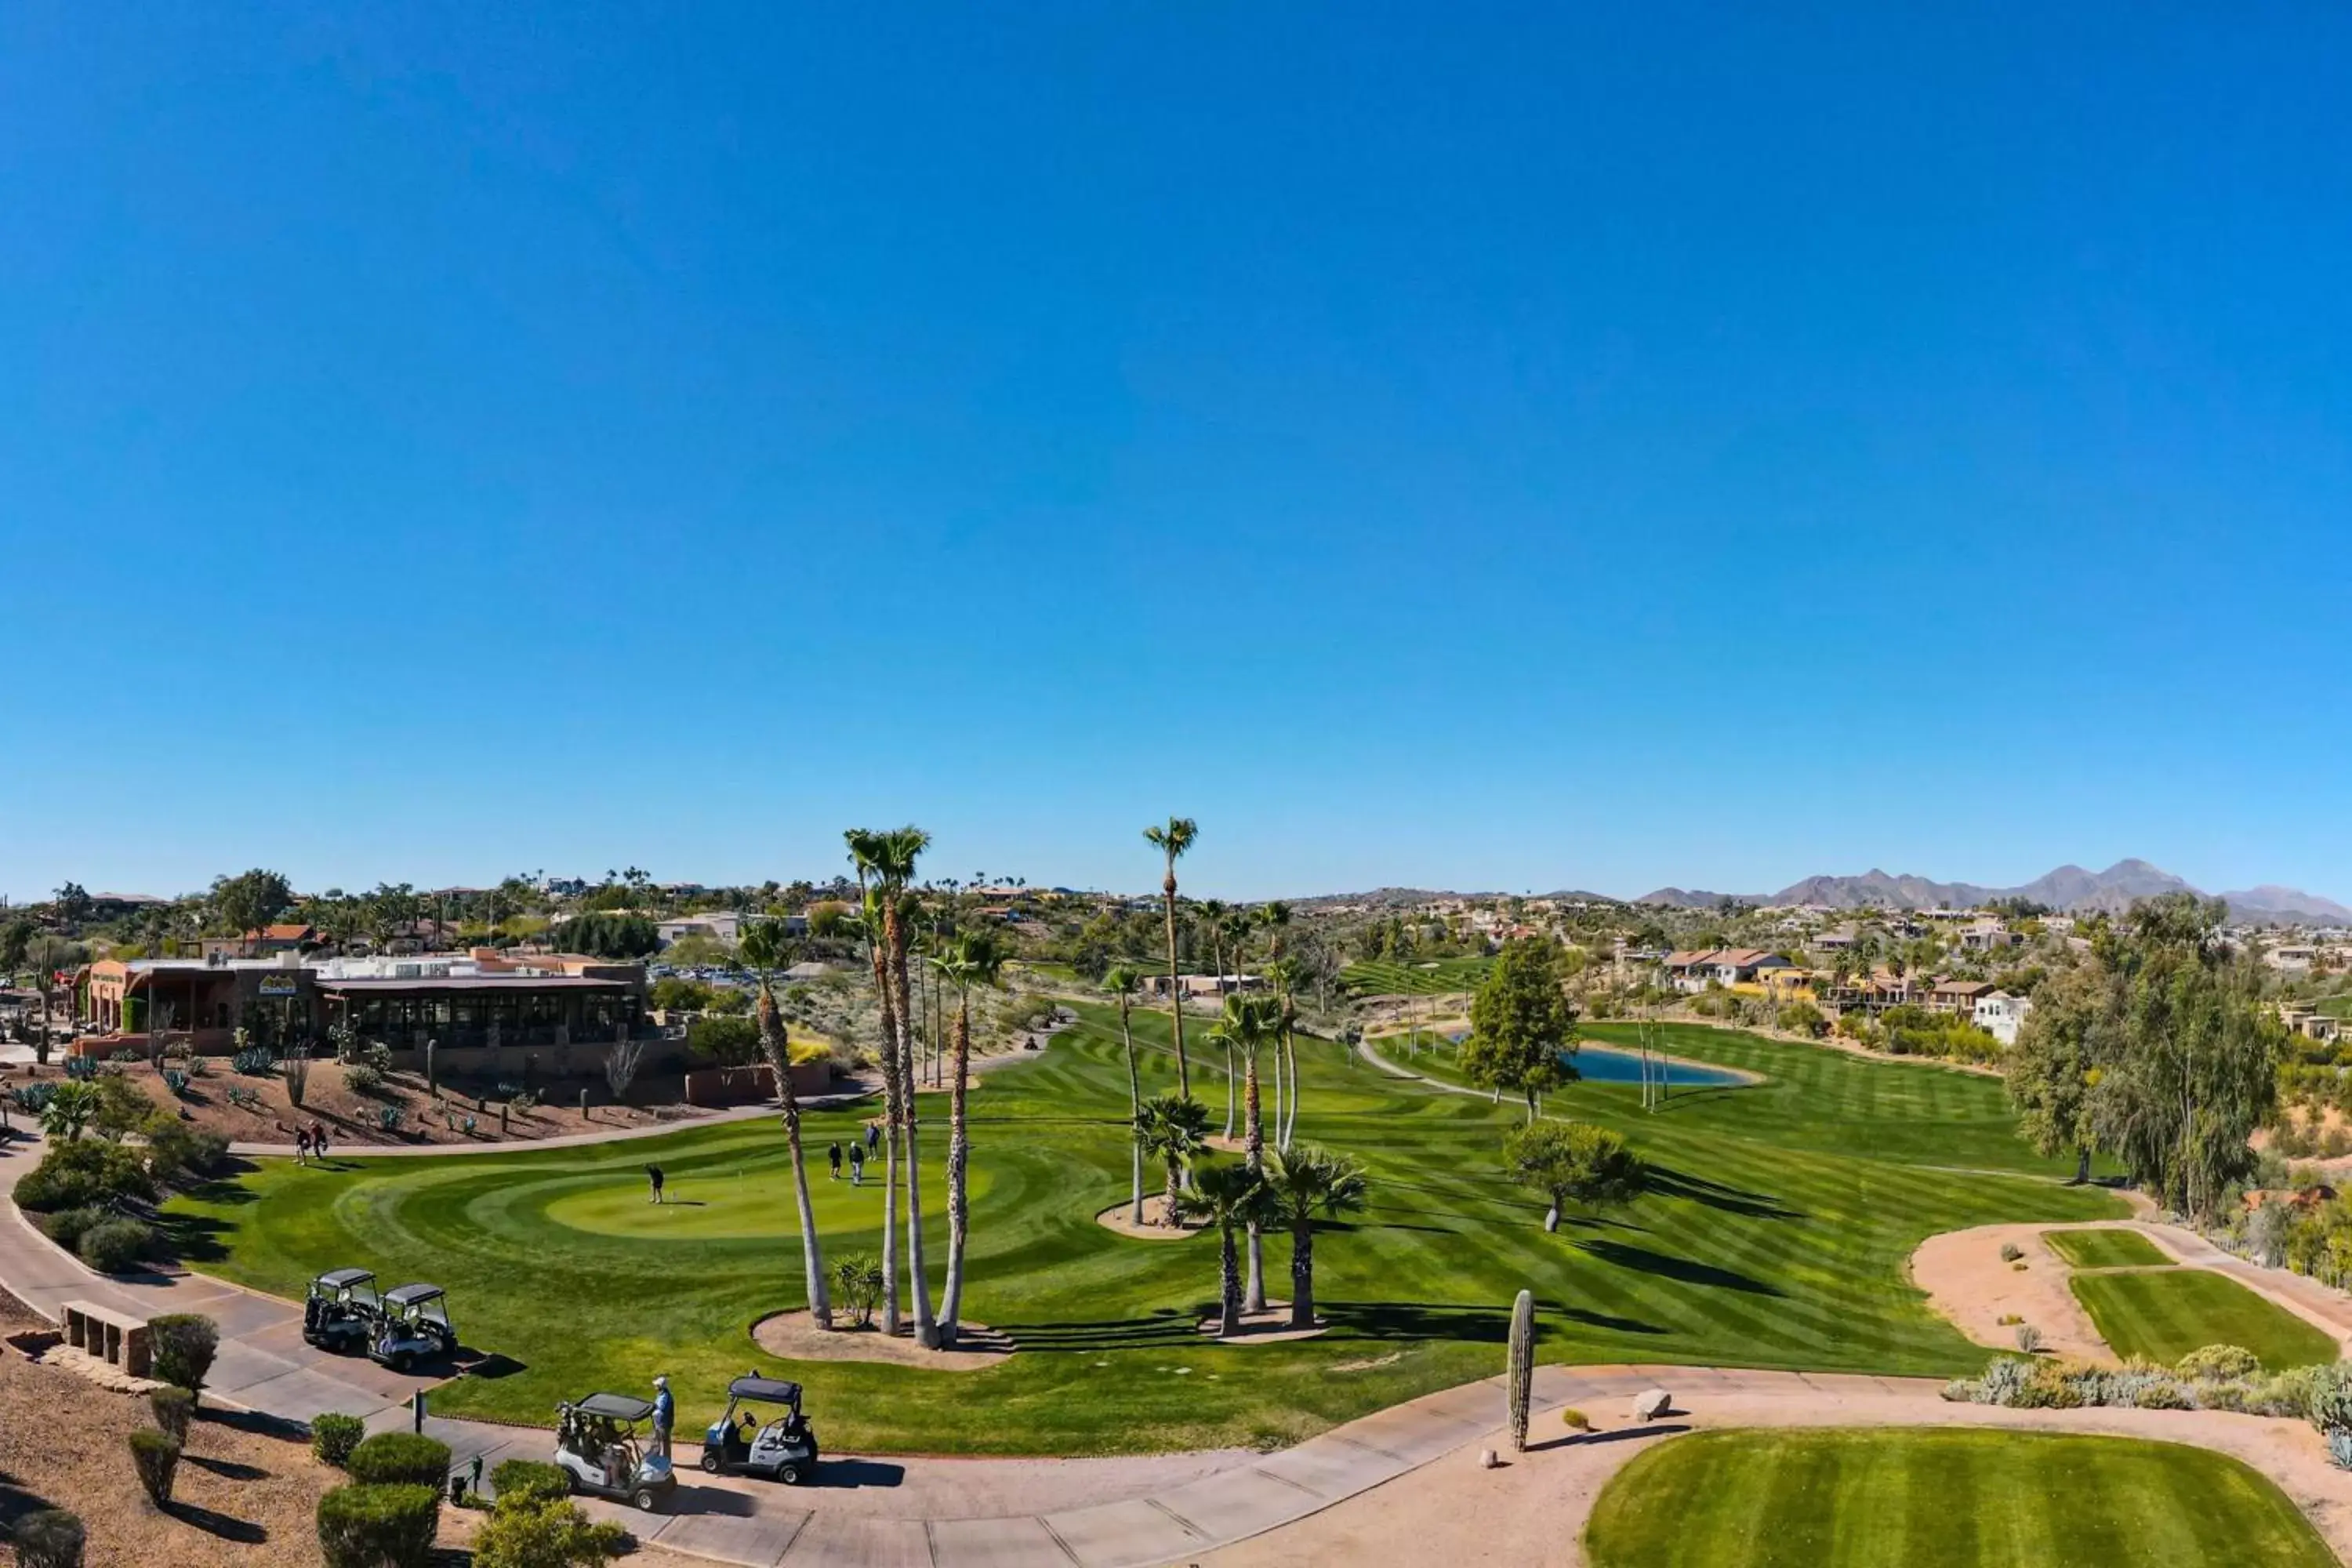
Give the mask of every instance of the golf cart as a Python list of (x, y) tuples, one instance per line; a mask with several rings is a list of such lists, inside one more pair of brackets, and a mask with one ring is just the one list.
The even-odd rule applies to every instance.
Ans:
[(457, 1335), (446, 1313), (444, 1290), (437, 1286), (419, 1283), (401, 1286), (383, 1295), (375, 1328), (368, 1348), (369, 1356), (396, 1372), (406, 1373), (419, 1360), (452, 1355), (457, 1348)]
[(318, 1348), (347, 1352), (367, 1348), (382, 1309), (373, 1272), (352, 1267), (320, 1274), (310, 1282), (304, 1305), (302, 1332), (305, 1342)]
[[(816, 1436), (801, 1410), (801, 1384), (747, 1373), (730, 1384), (730, 1403), (725, 1415), (707, 1430), (699, 1467), (711, 1474), (754, 1474), (793, 1485), (814, 1474), (820, 1456)], [(763, 1421), (752, 1405), (782, 1407)]]
[(560, 1405), (554, 1463), (567, 1474), (572, 1491), (628, 1502), (642, 1510), (653, 1511), (669, 1498), (677, 1484), (669, 1460), (658, 1454), (645, 1452), (638, 1435), (638, 1426), (650, 1421), (655, 1408), (649, 1402), (632, 1396), (600, 1392), (576, 1403)]

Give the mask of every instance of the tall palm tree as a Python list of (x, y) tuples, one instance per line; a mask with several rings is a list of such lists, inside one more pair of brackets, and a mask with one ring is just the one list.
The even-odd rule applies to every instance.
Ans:
[[(1202, 901), (1200, 927), (1211, 940), (1218, 995), (1221, 1006), (1225, 993), (1223, 943), (1227, 907), (1223, 900), (1212, 899)], [(1229, 1141), (1234, 1137), (1236, 1090), (1233, 1047), (1229, 1033), (1222, 1036), (1219, 1029), (1212, 1028), (1211, 1037), (1223, 1047), (1225, 1064), (1226, 1102), (1223, 1138)]]
[(1219, 1338), (1231, 1337), (1242, 1329), (1243, 1296), (1236, 1258), (1235, 1230), (1255, 1226), (1272, 1216), (1273, 1205), (1262, 1173), (1242, 1164), (1218, 1164), (1196, 1172), (1192, 1188), (1174, 1194), (1174, 1202), (1183, 1215), (1203, 1219), (1219, 1232)]
[[(1220, 1025), (1241, 1056), (1244, 1079), (1244, 1154), (1246, 1166), (1253, 1171), (1262, 1170), (1265, 1147), (1259, 1068), (1262, 1050), (1276, 1036), (1278, 1009), (1273, 997), (1238, 993), (1227, 998)], [(1248, 1232), (1245, 1309), (1254, 1311), (1265, 1310), (1262, 1231), (1253, 1226)]]
[(1171, 816), (1164, 826), (1151, 826), (1142, 831), (1147, 840), (1164, 852), (1165, 872), (1162, 887), (1164, 903), (1168, 973), (1174, 1045), (1179, 1065), (1179, 1094), (1190, 1096), (1189, 1068), (1184, 1045), (1181, 989), (1179, 980), (1176, 904), (1178, 884), (1175, 869), (1176, 860), (1188, 851), (1197, 837), (1197, 825), (1192, 819)]
[[(1142, 1108), (1138, 1061), (1130, 1024), (1130, 1004), (1139, 984), (1138, 973), (1130, 966), (1118, 965), (1107, 972), (1102, 984), (1117, 996), (1130, 1089), (1131, 1122), (1139, 1123)], [(1143, 1178), (1145, 1160), (1143, 1142), (1132, 1141), (1132, 1184), (1131, 1222), (1139, 1226), (1143, 1224)]]
[(948, 1155), (949, 1256), (939, 1321), (939, 1341), (943, 1347), (952, 1348), (958, 1337), (968, 1228), (968, 1176), (970, 1148), (966, 1107), (971, 1037), (970, 989), (975, 984), (992, 987), (997, 984), (1005, 957), (984, 931), (960, 937), (949, 953), (932, 961), (943, 984), (952, 984), (960, 995), (950, 1089), (951, 1099), (950, 1147)]
[(895, 1038), (899, 1065), (907, 1194), (907, 1258), (910, 1279), (914, 1338), (924, 1348), (937, 1348), (938, 1339), (925, 1259), (914, 1049), (916, 1024), (912, 1010), (908, 952), (916, 901), (909, 892), (919, 857), (929, 845), (929, 834), (909, 825), (880, 835), (877, 868), (889, 891), (883, 907), (884, 931), (894, 1004)]
[(1362, 1168), (1354, 1162), (1311, 1143), (1276, 1154), (1264, 1175), (1275, 1221), (1289, 1229), (1293, 1240), (1291, 1327), (1304, 1330), (1314, 1327), (1313, 1235), (1316, 1218), (1337, 1218), (1363, 1210), (1368, 1187)]
[[(1291, 1024), (1286, 968), (1283, 962), (1292, 914), (1288, 904), (1275, 900), (1260, 907), (1257, 919), (1267, 933), (1268, 948), (1267, 971), (1285, 1014), (1276, 1048), (1276, 1131), (1277, 1147), (1287, 1148), (1298, 1091), (1296, 1058), (1291, 1040)], [(1283, 1089), (1286, 1074), (1289, 1081), (1286, 1105)]]
[(1162, 1222), (1171, 1227), (1178, 1226), (1181, 1216), (1177, 1207), (1177, 1197), (1188, 1166), (1205, 1147), (1209, 1118), (1206, 1107), (1182, 1094), (1161, 1094), (1146, 1100), (1136, 1117), (1134, 1135), (1139, 1147), (1162, 1162), (1168, 1177)]
[(880, 1266), (884, 1276), (881, 1328), (886, 1336), (897, 1334), (900, 1322), (897, 1186), (905, 1088), (899, 1071), (897, 1027), (882, 908), (887, 898), (880, 881), (879, 865), (883, 854), (882, 835), (867, 829), (849, 829), (844, 835), (861, 889), (860, 911), (877, 992), (882, 1043), (879, 1056), (884, 1076), (885, 1180)]
[(828, 1282), (824, 1265), (803, 1155), (802, 1115), (791, 1073), (789, 1037), (781, 1019), (772, 987), (773, 975), (787, 965), (789, 939), (781, 921), (761, 921), (742, 931), (738, 954), (759, 980), (757, 1016), (761, 1046), (775, 1076), (787, 1138), (803, 1246), (805, 1289), (813, 1319), (819, 1328), (832, 1328)]

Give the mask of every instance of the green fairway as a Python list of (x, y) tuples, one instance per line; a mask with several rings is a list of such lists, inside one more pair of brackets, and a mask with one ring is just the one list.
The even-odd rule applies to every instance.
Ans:
[(2331, 1336), (2224, 1276), (2205, 1270), (2173, 1268), (2073, 1276), (2072, 1289), (2113, 1351), (2121, 1357), (2137, 1356), (2169, 1365), (2193, 1350), (2212, 1344), (2234, 1344), (2252, 1352), (2269, 1371), (2336, 1362), (2339, 1346)]
[[(1803, 1086), (1818, 1054), (1841, 1089), (1818, 1100), (1831, 1132), (1807, 1123), (1777, 1086), (1683, 1097), (1665, 1114), (1643, 1115), (1632, 1089), (1581, 1089), (1554, 1106), (1621, 1125), (1655, 1172), (1654, 1190), (1622, 1212), (1544, 1235), (1541, 1199), (1502, 1180), (1498, 1148), (1519, 1110), (1394, 1079), (1332, 1043), (1302, 1039), (1300, 1136), (1354, 1154), (1370, 1174), (1370, 1210), (1318, 1238), (1318, 1295), (1331, 1331), (1315, 1341), (1227, 1349), (1201, 1342), (1192, 1325), (1215, 1292), (1215, 1242), (1120, 1237), (1092, 1219), (1128, 1192), (1127, 1088), (1115, 1012), (1091, 1006), (1046, 1052), (985, 1075), (972, 1095), (975, 1182), (967, 1317), (1013, 1333), (1022, 1352), (986, 1371), (959, 1373), (846, 1362), (780, 1363), (756, 1351), (747, 1331), (762, 1315), (803, 1305), (785, 1146), (772, 1121), (736, 1123), (614, 1145), (494, 1155), (338, 1162), (325, 1171), (276, 1160), (170, 1205), (197, 1267), (291, 1298), (317, 1270), (350, 1264), (446, 1285), (465, 1342), (513, 1362), (436, 1394), (439, 1412), (546, 1423), (558, 1398), (674, 1375), (687, 1429), (711, 1417), (725, 1379), (754, 1366), (803, 1379), (829, 1448), (945, 1452), (1101, 1452), (1289, 1442), (1338, 1421), (1499, 1370), (1513, 1294), (1534, 1289), (1545, 1360), (1689, 1363), (1948, 1375), (1977, 1371), (1983, 1357), (1903, 1279), (1903, 1262), (1927, 1234), (2000, 1221), (2063, 1224), (2121, 1215), (2110, 1194), (2060, 1186), (2004, 1130), (1985, 1100), (1990, 1081), (1776, 1046), (1759, 1058)], [(878, 1249), (878, 1165), (862, 1192), (825, 1179), (822, 1150), (871, 1113), (862, 1107), (808, 1118), (821, 1237), (830, 1257)], [(944, 1098), (923, 1096), (924, 1192), (934, 1289), (944, 1268)], [(1166, 1015), (1137, 1011), (1146, 1094), (1173, 1086)], [(1204, 1049), (1190, 1029), (1194, 1090), (1223, 1122), (1223, 1058)], [(1268, 1238), (1271, 1291), (1287, 1293), (1287, 1238)], [(676, 1205), (646, 1202), (647, 1162), (663, 1165)], [(1955, 1174), (1937, 1166), (1999, 1164), (2035, 1175)]]
[(2072, 1267), (2084, 1269), (2159, 1267), (2168, 1266), (2175, 1261), (2138, 1232), (2110, 1229), (2062, 1229), (2042, 1232), (2042, 1239)]
[(1461, 957), (1422, 962), (1403, 963), (1367, 961), (1348, 964), (1339, 973), (1340, 984), (1354, 995), (1431, 995), (1475, 991), (1492, 962), (1486, 957)]
[(2336, 1568), (2334, 1553), (2283, 1493), (2253, 1468), (2230, 1457), (2177, 1444), (1985, 1429), (1829, 1429), (1782, 1431), (1732, 1430), (1674, 1438), (1636, 1458), (1602, 1491), (1585, 1533), (1591, 1568)]

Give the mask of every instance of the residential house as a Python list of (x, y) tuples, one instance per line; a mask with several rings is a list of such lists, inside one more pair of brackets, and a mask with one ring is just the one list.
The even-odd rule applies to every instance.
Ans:
[(1670, 983), (1679, 990), (1691, 994), (1706, 990), (1709, 985), (1759, 987), (1759, 973), (1794, 968), (1789, 960), (1759, 949), (1713, 949), (1709, 950), (1678, 950), (1666, 955), (1665, 967)]
[(1962, 950), (1971, 952), (1990, 952), (2016, 945), (2023, 940), (1999, 920), (1987, 919), (1975, 921), (1962, 928), (1958, 934), (1958, 943)]
[[(1258, 990), (1263, 984), (1262, 977), (1244, 973), (1212, 974), (1189, 973), (1179, 976), (1182, 994), (1187, 1000), (1205, 998), (1214, 999), (1231, 992)], [(1163, 974), (1153, 973), (1139, 976), (1139, 989), (1146, 997), (1165, 998), (1170, 993), (1169, 977)]]
[(1928, 988), (1922, 1005), (1930, 1012), (1954, 1015), (1972, 1020), (1977, 1004), (1984, 997), (1993, 994), (1996, 988), (1989, 982), (1960, 980), (1941, 980)]
[(2014, 1047), (2022, 1024), (2032, 1007), (2030, 998), (2005, 991), (1996, 990), (1976, 1000), (1971, 1016), (1976, 1026), (1990, 1034), (2005, 1047)]
[[(752, 918), (734, 911), (707, 911), (662, 921), (656, 923), (656, 931), (663, 944), (667, 946), (690, 935), (703, 936), (730, 945), (740, 941), (743, 926)], [(805, 917), (800, 918), (802, 928), (805, 929)]]
[(207, 961), (274, 957), (281, 953), (299, 952), (317, 944), (320, 940), (313, 926), (299, 922), (277, 923), (234, 937), (214, 937), (202, 939), (199, 955)]

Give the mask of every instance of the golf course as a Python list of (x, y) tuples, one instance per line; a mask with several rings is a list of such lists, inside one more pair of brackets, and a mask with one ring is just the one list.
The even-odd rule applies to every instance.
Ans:
[[(1302, 1040), (1299, 1138), (1346, 1152), (1367, 1168), (1369, 1208), (1318, 1236), (1316, 1292), (1329, 1331), (1302, 1342), (1217, 1346), (1196, 1331), (1217, 1287), (1213, 1237), (1138, 1240), (1095, 1221), (1129, 1194), (1128, 1088), (1117, 1011), (1093, 1005), (1045, 1052), (976, 1080), (969, 1319), (1012, 1335), (1019, 1352), (981, 1371), (954, 1373), (855, 1361), (780, 1363), (756, 1350), (749, 1331), (763, 1316), (804, 1306), (785, 1141), (772, 1121), (739, 1122), (607, 1146), (425, 1159), (337, 1159), (324, 1168), (272, 1161), (175, 1200), (169, 1212), (196, 1268), (292, 1299), (318, 1271), (350, 1265), (445, 1286), (463, 1341), (486, 1362), (435, 1395), (439, 1412), (544, 1424), (558, 1400), (671, 1374), (688, 1426), (714, 1415), (726, 1379), (753, 1368), (802, 1379), (830, 1447), (889, 1452), (1061, 1454), (1286, 1444), (1337, 1422), (1497, 1371), (1515, 1292), (1536, 1291), (1542, 1359), (1590, 1363), (1673, 1363), (1947, 1375), (1976, 1372), (1985, 1358), (1904, 1282), (1902, 1262), (1927, 1234), (1998, 1221), (2066, 1223), (2120, 1215), (2122, 1204), (2105, 1191), (2067, 1187), (2015, 1137), (1996, 1080), (1698, 1028), (1674, 1031), (1674, 1052), (1760, 1075), (1755, 1085), (1679, 1091), (1663, 1110), (1643, 1112), (1633, 1085), (1580, 1085), (1550, 1098), (1547, 1109), (1621, 1128), (1653, 1168), (1651, 1190), (1629, 1207), (1544, 1234), (1541, 1198), (1504, 1180), (1498, 1149), (1522, 1110), (1394, 1077), (1329, 1041)], [(864, 1107), (807, 1118), (817, 1221), (829, 1261), (878, 1249), (881, 1184), (828, 1180), (823, 1152), (871, 1113)], [(1147, 1095), (1174, 1086), (1166, 1015), (1133, 1016)], [(943, 1233), (944, 1098), (924, 1097), (924, 1195)], [(1190, 1030), (1194, 1090), (1223, 1125), (1223, 1062)], [(1270, 1295), (1286, 1294), (1290, 1246), (1276, 1235), (1265, 1244)], [(669, 1202), (649, 1202), (646, 1163), (667, 1172)]]

